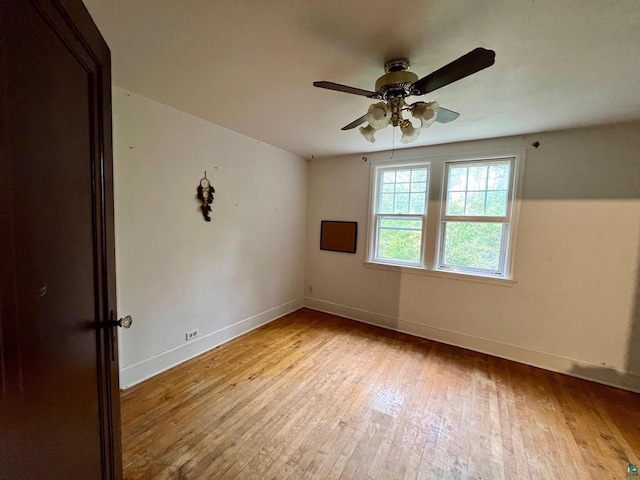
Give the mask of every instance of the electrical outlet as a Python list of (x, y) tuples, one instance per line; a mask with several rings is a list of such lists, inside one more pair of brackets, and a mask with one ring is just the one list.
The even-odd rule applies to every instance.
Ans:
[(309, 294), (313, 294), (313, 286), (309, 285), (308, 290)]
[(189, 341), (194, 339), (199, 336), (199, 331), (200, 330), (196, 329), (186, 333), (186, 341)]

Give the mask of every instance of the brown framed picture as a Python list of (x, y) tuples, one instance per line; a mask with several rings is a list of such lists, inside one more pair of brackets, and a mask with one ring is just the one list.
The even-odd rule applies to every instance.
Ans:
[(321, 225), (320, 249), (324, 250), (351, 253), (356, 253), (357, 231), (357, 222), (345, 221), (336, 221), (322, 220)]

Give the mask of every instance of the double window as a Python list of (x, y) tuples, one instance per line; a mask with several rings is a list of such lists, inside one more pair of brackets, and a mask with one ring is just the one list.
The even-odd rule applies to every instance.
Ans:
[(368, 261), (376, 263), (497, 278), (511, 278), (517, 171), (519, 167), (519, 155), (511, 155), (477, 159), (439, 159), (398, 163), (374, 164)]

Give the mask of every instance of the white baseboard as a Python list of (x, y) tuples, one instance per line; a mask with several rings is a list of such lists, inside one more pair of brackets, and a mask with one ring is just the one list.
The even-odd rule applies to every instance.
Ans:
[(188, 360), (204, 353), (235, 338), (303, 307), (304, 299), (301, 297), (240, 321), (162, 353), (132, 365), (120, 369), (120, 389), (125, 389), (143, 381)]
[(315, 310), (374, 325), (450, 345), (456, 346), (552, 371), (631, 391), (640, 393), (640, 375), (630, 372), (625, 372), (578, 360), (546, 352), (539, 351), (446, 329), (426, 325), (364, 310), (310, 297), (305, 297), (304, 302), (305, 307)]

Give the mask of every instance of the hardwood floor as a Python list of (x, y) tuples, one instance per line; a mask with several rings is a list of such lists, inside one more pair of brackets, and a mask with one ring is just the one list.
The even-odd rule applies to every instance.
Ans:
[(640, 464), (640, 395), (585, 381), (308, 310), (304, 308), (129, 389), (122, 396), (123, 438), (126, 479), (343, 479), (360, 478), (389, 479), (536, 479), (624, 479), (628, 463)]

